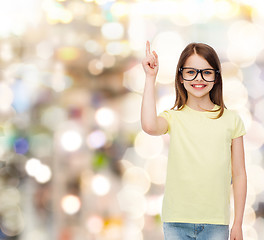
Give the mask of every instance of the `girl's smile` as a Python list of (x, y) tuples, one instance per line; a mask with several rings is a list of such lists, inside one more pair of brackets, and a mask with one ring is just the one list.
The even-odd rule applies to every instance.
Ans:
[(192, 84), (191, 86), (195, 89), (200, 90), (204, 89), (207, 85), (203, 84)]

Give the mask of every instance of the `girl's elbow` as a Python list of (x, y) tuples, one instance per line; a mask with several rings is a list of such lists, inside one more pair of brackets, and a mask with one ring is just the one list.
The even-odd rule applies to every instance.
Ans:
[(142, 124), (141, 127), (142, 125), (142, 130), (146, 133), (150, 135), (155, 135), (155, 130), (153, 129), (154, 128), (149, 125), (146, 125)]

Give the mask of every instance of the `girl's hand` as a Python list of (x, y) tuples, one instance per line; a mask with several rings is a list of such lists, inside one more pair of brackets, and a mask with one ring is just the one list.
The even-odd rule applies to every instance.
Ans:
[(156, 52), (154, 51), (150, 52), (150, 44), (148, 40), (146, 43), (146, 57), (142, 60), (142, 64), (146, 75), (146, 77), (152, 77), (156, 78), (156, 76), (158, 72), (159, 65), (158, 60), (158, 56)]
[(239, 225), (235, 225), (235, 223), (232, 227), (230, 235), (230, 240), (243, 240), (243, 238), (242, 227)]

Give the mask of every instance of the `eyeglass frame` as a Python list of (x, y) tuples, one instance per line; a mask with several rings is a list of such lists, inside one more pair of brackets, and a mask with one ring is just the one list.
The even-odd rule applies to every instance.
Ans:
[[(201, 75), (203, 80), (207, 82), (212, 82), (216, 81), (216, 77), (218, 73), (219, 75), (220, 71), (219, 70), (207, 68), (205, 69), (199, 69), (188, 67), (181, 67), (180, 69), (179, 67), (179, 72), (180, 72), (183, 79), (183, 80), (188, 81), (192, 81), (197, 77), (200, 72)], [(183, 77), (183, 72), (182, 74), (183, 69), (192, 69), (196, 71), (196, 74), (192, 80), (188, 80)], [(213, 70), (215, 73), (215, 79), (211, 81), (205, 80), (202, 72), (205, 70)]]

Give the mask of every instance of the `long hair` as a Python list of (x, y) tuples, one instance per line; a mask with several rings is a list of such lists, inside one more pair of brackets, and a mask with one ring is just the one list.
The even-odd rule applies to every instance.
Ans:
[(215, 83), (213, 87), (209, 93), (210, 98), (213, 103), (218, 105), (221, 107), (215, 110), (210, 110), (202, 109), (209, 112), (215, 112), (220, 111), (215, 119), (220, 118), (223, 114), (225, 106), (223, 99), (222, 89), (222, 85), (221, 66), (220, 61), (214, 49), (208, 45), (203, 43), (189, 43), (186, 47), (181, 54), (178, 63), (176, 70), (175, 85), (176, 96), (176, 100), (174, 106), (170, 109), (173, 110), (177, 105), (177, 110), (181, 110), (185, 105), (187, 101), (188, 96), (186, 90), (181, 82), (182, 77), (179, 71), (180, 68), (183, 67), (186, 61), (190, 56), (194, 54), (198, 54), (199, 56), (204, 58), (214, 69), (219, 70), (219, 73), (216, 74), (216, 79)]

